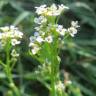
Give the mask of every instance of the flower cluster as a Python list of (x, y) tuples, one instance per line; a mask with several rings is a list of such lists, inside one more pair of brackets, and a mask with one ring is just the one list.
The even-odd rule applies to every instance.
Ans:
[(6, 45), (8, 42), (9, 41), (10, 42), (12, 46), (14, 46), (18, 44), (20, 44), (21, 40), (20, 42), (21, 37), (22, 39), (23, 33), (18, 30), (19, 29), (13, 26), (8, 27), (10, 26), (4, 26), (6, 27), (0, 27), (1, 32), (0, 33), (0, 43), (2, 47)]
[(60, 15), (63, 10), (66, 9), (70, 9), (62, 4), (57, 6), (54, 4), (53, 4), (49, 7), (45, 6), (47, 5), (42, 5), (39, 7), (34, 7), (36, 8), (36, 12), (38, 15), (49, 16), (56, 16)]
[(33, 54), (35, 54), (40, 50), (40, 46), (43, 42), (52, 43), (53, 39), (53, 37), (51, 35), (47, 36), (46, 37), (41, 34), (43, 33), (40, 34), (39, 32), (35, 32), (33, 37), (32, 35), (30, 38), (29, 48), (30, 47), (32, 47), (32, 50), (31, 50)]
[[(0, 46), (1, 46), (1, 48), (4, 48), (5, 47), (6, 48), (7, 45), (10, 50), (12, 49), (12, 51), (11, 51), (11, 56), (12, 56), (12, 58), (16, 59), (19, 56), (19, 53), (18, 54), (15, 48), (11, 48), (11, 47), (15, 47), (17, 45), (21, 43), (20, 39), (22, 39), (23, 33), (19, 31), (17, 27), (11, 25), (11, 26), (0, 27), (1, 32), (0, 32)], [(11, 45), (9, 46), (9, 45)], [(10, 47), (10, 48), (9, 47)]]
[(18, 54), (17, 52), (14, 48), (11, 53), (11, 55), (13, 58), (17, 58), (19, 56), (19, 52)]
[[(51, 5), (50, 7), (48, 7), (45, 5), (39, 6), (41, 7), (36, 7), (36, 13), (40, 16), (36, 18), (35, 17), (34, 22), (39, 26), (35, 27), (36, 32), (34, 32), (34, 36), (31, 36), (30, 38), (30, 42), (29, 47), (31, 47), (32, 54), (34, 54), (34, 55), (38, 53), (38, 52), (41, 48), (41, 45), (45, 42), (49, 43), (49, 44), (53, 42), (57, 39), (57, 40), (61, 37), (63, 37), (67, 34), (68, 34), (73, 37), (75, 37), (73, 36), (77, 33), (77, 29), (79, 26), (77, 21), (72, 21), (71, 23), (71, 27), (67, 28), (64, 28), (63, 25), (60, 25), (55, 22), (56, 20), (57, 19), (53, 17), (56, 16), (57, 16), (61, 14), (64, 9), (69, 9), (69, 8), (61, 4), (62, 5), (57, 5), (57, 6), (55, 4)], [(55, 37), (56, 39), (54, 39)]]
[(64, 92), (65, 87), (64, 83), (60, 81), (59, 80), (55, 87), (57, 90), (62, 92), (63, 90)]
[(71, 23), (71, 27), (69, 28), (68, 29), (69, 34), (70, 34), (73, 38), (76, 33), (77, 35), (77, 28), (81, 26), (78, 25), (78, 21), (72, 21)]

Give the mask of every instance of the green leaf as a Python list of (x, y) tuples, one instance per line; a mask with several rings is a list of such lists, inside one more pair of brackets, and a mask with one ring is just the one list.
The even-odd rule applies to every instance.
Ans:
[(30, 13), (25, 11), (21, 13), (16, 19), (13, 24), (13, 25), (17, 25), (30, 15)]

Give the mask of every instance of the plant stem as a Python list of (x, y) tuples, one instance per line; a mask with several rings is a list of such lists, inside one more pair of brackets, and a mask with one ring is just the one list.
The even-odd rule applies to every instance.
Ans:
[(57, 72), (56, 67), (56, 57), (54, 56), (52, 56), (52, 60), (51, 71), (51, 96), (57, 96), (56, 91), (56, 87), (55, 89), (56, 83), (57, 77), (56, 79), (57, 75), (57, 74), (56, 70)]
[(0, 59), (0, 63), (4, 68), (6, 66)]
[(55, 78), (54, 71), (54, 67), (52, 67), (51, 70), (51, 96), (56, 96), (55, 85)]
[(9, 82), (9, 85), (15, 95), (16, 96), (20, 96), (20, 93), (18, 89), (14, 83), (11, 71), (12, 71), (12, 69), (10, 65), (10, 44), (8, 43), (6, 50), (6, 67), (4, 69), (5, 72)]

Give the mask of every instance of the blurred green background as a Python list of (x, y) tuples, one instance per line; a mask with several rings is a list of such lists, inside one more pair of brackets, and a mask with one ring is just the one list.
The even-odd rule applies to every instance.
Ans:
[[(67, 11), (60, 17), (59, 24), (62, 24), (67, 27), (73, 19), (79, 21), (80, 29), (79, 27), (78, 34), (72, 40), (64, 41), (64, 46), (61, 46), (62, 49), (60, 54), (61, 58), (61, 63), (60, 70), (64, 76), (68, 75), (68, 79), (72, 80), (74, 86), (79, 87), (76, 89), (72, 90), (74, 91), (78, 91), (78, 88), (81, 90), (82, 95), (85, 96), (96, 96), (96, 0), (0, 0), (0, 26), (13, 25), (15, 25), (19, 27), (19, 29), (25, 33), (22, 45), (21, 46), (22, 48), (20, 61), (19, 59), (13, 71), (14, 80), (16, 81), (17, 86), (20, 85), (21, 91), (23, 95), (24, 96), (48, 96), (48, 91), (44, 86), (42, 83), (42, 80), (38, 80), (34, 75), (33, 77), (33, 73), (36, 68), (39, 62), (26, 55), (28, 47), (27, 48), (28, 41), (29, 43), (28, 37), (33, 34), (34, 30), (34, 17), (36, 16), (34, 7), (39, 6), (43, 4), (51, 5), (53, 3), (60, 4), (64, 4), (66, 5), (71, 9)], [(6, 78), (2, 70), (2, 68), (0, 65), (0, 96), (7, 96), (6, 94), (8, 86), (6, 86)], [(72, 94), (69, 96), (80, 96), (78, 95), (72, 95)]]

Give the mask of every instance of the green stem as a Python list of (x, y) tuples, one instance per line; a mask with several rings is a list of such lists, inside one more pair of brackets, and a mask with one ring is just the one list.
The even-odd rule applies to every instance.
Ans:
[[(11, 81), (10, 86), (12, 90), (15, 95), (16, 96), (21, 96), (19, 90), (18, 89), (14, 83), (15, 82), (12, 83)], [(13, 94), (13, 96), (14, 96), (14, 95)]]
[(6, 65), (0, 60), (0, 64), (5, 68)]
[[(57, 56), (58, 56), (58, 41), (56, 39), (51, 49), (52, 50), (51, 53), (52, 51), (51, 56), (52, 63), (51, 68), (51, 96), (58, 96), (56, 90), (56, 83), (58, 79), (58, 76), (57, 76), (59, 72), (59, 65), (60, 61), (59, 63)], [(53, 47), (54, 45), (54, 49)]]
[(56, 68), (57, 64), (56, 66), (57, 62), (56, 64), (57, 60), (56, 62), (56, 57), (54, 56), (52, 56), (52, 60), (51, 71), (51, 96), (57, 96), (56, 91), (56, 87), (55, 89), (57, 77), (57, 73), (56, 70), (57, 72)]
[(11, 66), (10, 68), (8, 61), (7, 63), (7, 66), (5, 70), (6, 71), (6, 75), (8, 79), (10, 84), (9, 85), (13, 92), (16, 96), (20, 96), (20, 93), (18, 89), (14, 83), (12, 76), (11, 69), (10, 70)]
[(53, 65), (55, 64), (52, 64), (51, 69), (51, 96), (56, 96), (55, 85), (55, 77), (54, 70), (54, 66)]
[(10, 44), (9, 42), (6, 48), (6, 66), (4, 70), (8, 79), (9, 83), (9, 85), (15, 95), (16, 96), (20, 96), (20, 93), (18, 89), (15, 85), (13, 80), (12, 73), (11, 74), (12, 69), (10, 65), (11, 64), (10, 59)]

